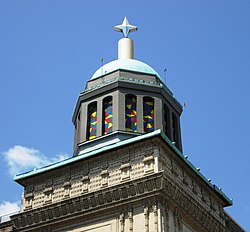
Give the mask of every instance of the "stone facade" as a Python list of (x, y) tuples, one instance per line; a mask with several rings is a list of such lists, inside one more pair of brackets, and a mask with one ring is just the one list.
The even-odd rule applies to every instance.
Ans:
[(74, 164), (51, 171), (23, 181), (22, 184), (26, 186), (23, 201), (23, 212), (11, 218), (18, 231), (110, 231), (122, 232), (129, 231), (185, 232), (194, 231), (226, 231), (227, 219), (223, 207), (229, 204), (223, 197), (215, 192), (209, 184), (202, 181), (200, 176), (188, 168), (184, 157), (178, 156), (172, 148), (159, 136), (152, 139), (147, 139), (138, 143), (114, 150), (88, 159), (84, 159)]

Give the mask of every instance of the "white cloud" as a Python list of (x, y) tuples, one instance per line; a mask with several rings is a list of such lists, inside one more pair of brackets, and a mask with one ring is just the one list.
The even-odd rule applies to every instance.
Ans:
[(20, 206), (18, 202), (14, 202), (4, 201), (0, 204), (0, 216), (1, 222), (7, 221), (9, 220), (9, 216), (13, 215), (13, 213), (16, 213), (20, 211)]
[(28, 148), (23, 146), (17, 145), (14, 146), (7, 151), (3, 153), (4, 158), (8, 164), (9, 172), (12, 176), (16, 174), (22, 173), (27, 171), (54, 163), (68, 158), (68, 155), (64, 154), (59, 154), (53, 157), (48, 157), (44, 155), (38, 150), (32, 148)]

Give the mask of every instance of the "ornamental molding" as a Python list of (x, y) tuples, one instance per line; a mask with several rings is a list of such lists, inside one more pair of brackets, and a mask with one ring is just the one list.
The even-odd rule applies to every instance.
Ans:
[(30, 210), (11, 217), (16, 229), (19, 231), (34, 231), (47, 226), (56, 227), (60, 222), (70, 223), (71, 220), (79, 220), (83, 217), (94, 214), (98, 211), (107, 212), (120, 212), (120, 223), (123, 224), (122, 213), (126, 212), (126, 217), (130, 216), (130, 227), (132, 232), (133, 226), (133, 205), (144, 205), (145, 231), (149, 229), (148, 225), (149, 215), (149, 210), (153, 212), (154, 223), (154, 227), (156, 231), (159, 229), (158, 214), (158, 210), (163, 206), (167, 215), (170, 208), (172, 209), (175, 215), (177, 227), (181, 228), (183, 219), (190, 221), (191, 225), (195, 221), (199, 223), (199, 226), (202, 230), (207, 231), (220, 232), (225, 231), (224, 227), (210, 212), (205, 210), (203, 206), (196, 201), (185, 194), (176, 186), (163, 176), (162, 172), (146, 176), (145, 177), (100, 190), (92, 193), (87, 193), (78, 197), (65, 199), (64, 201), (44, 206), (40, 208)]
[(205, 228), (208, 231), (218, 232), (222, 232), (226, 230), (224, 228), (224, 224), (215, 218), (211, 213), (211, 211), (207, 211), (195, 198), (190, 197), (183, 193), (181, 189), (180, 189), (164, 177), (163, 186), (164, 193), (163, 200), (167, 195), (167, 205), (173, 209), (176, 209), (175, 214), (179, 216), (176, 218), (179, 218), (175, 223), (181, 227), (182, 219), (181, 215), (186, 218), (186, 219), (192, 223), (192, 218), (199, 223), (201, 227)]
[[(64, 201), (28, 211), (12, 216), (11, 218), (14, 224), (15, 228), (21, 231), (34, 231), (43, 227), (52, 224), (60, 223), (62, 221), (70, 221), (70, 220), (82, 217), (88, 214), (93, 214), (100, 210), (107, 211), (114, 211), (117, 207), (120, 208), (124, 205), (135, 203), (146, 198), (154, 197), (159, 194), (159, 190), (162, 189), (162, 173), (158, 173), (143, 178), (118, 185), (91, 193), (86, 194), (78, 197), (66, 199)], [(131, 216), (132, 214), (132, 207), (129, 205), (129, 210)], [(130, 220), (130, 224), (134, 221)]]

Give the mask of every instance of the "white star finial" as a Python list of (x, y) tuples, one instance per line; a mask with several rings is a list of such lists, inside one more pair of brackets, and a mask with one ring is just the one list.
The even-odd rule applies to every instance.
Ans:
[(114, 30), (119, 32), (123, 32), (125, 38), (127, 38), (130, 32), (138, 31), (137, 30), (137, 26), (130, 25), (126, 17), (124, 17), (123, 23), (120, 25), (115, 26), (114, 29)]

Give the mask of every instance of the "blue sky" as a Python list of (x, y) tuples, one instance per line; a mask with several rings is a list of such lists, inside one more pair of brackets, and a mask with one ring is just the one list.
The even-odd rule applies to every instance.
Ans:
[(140, 1), (86, 1), (68, 0), (40, 1), (24, 0), (0, 0), (0, 128), (0, 173), (1, 177), (0, 204), (0, 215), (17, 209), (23, 189), (12, 180), (11, 174), (59, 160), (72, 155), (73, 145), (73, 127), (71, 118), (78, 95), (85, 86), (86, 82), (101, 65), (100, 57), (104, 57), (104, 64), (117, 58), (117, 43), (122, 34), (113, 31), (113, 26), (122, 23), (123, 17), (127, 16), (131, 24), (137, 25), (139, 30), (129, 36), (135, 41), (135, 58), (147, 63), (163, 76), (163, 70), (167, 68), (167, 85), (181, 103), (187, 103), (181, 118), (184, 154), (188, 154), (190, 161), (196, 166), (201, 168), (202, 173), (214, 183), (221, 187), (228, 197), (233, 199), (234, 205), (226, 209), (246, 230), (250, 230), (250, 155), (249, 149), (250, 109), (249, 105), (250, 65), (250, 0), (197, 0), (183, 1), (179, 0), (146, 2)]

